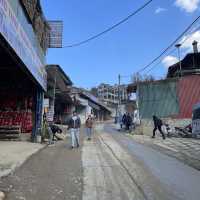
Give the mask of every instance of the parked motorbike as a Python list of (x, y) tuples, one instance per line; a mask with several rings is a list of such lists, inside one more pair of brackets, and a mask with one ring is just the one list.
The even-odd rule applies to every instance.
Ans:
[(166, 134), (167, 137), (177, 137), (188, 138), (192, 138), (192, 128), (191, 124), (188, 125), (184, 127), (176, 127), (172, 128), (169, 124), (165, 124)]

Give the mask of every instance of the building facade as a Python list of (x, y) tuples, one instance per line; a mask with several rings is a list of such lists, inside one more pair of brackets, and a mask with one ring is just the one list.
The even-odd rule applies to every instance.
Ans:
[(100, 84), (97, 88), (97, 95), (98, 99), (102, 101), (104, 103), (109, 106), (116, 105), (120, 103), (120, 104), (125, 101), (128, 100), (127, 87), (126, 85), (119, 85), (121, 86), (115, 85), (114, 86), (107, 84)]
[(44, 17), (39, 0), (31, 0), (27, 1), (23, 0), (0, 0), (0, 57), (1, 55), (0, 69), (0, 126), (6, 129), (12, 127), (20, 127), (21, 131), (25, 133), (30, 133), (34, 141), (42, 124), (43, 101), (44, 93), (47, 88), (47, 76), (45, 68), (46, 62), (46, 52), (48, 45), (48, 39), (49, 29), (48, 24)]
[(88, 117), (89, 115), (93, 115), (97, 121), (102, 121), (107, 120), (109, 119), (111, 114), (111, 110), (105, 105), (97, 98), (93, 95), (91, 94), (87, 91), (83, 89), (73, 87), (71, 91), (72, 100), (73, 98), (74, 100), (74, 111), (76, 111), (80, 117), (82, 122), (84, 123)]
[(72, 98), (70, 97), (72, 82), (71, 80), (59, 65), (48, 65), (46, 66), (47, 76), (47, 93), (45, 93), (46, 100), (47, 98), (49, 102), (49, 105), (46, 114), (47, 118), (47, 122), (48, 121), (52, 123), (62, 124), (66, 124), (68, 120), (68, 119), (71, 115), (72, 114), (73, 102)]

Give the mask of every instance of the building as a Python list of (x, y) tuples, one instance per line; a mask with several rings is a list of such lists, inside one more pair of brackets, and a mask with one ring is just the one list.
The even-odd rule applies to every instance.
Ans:
[(128, 100), (127, 90), (127, 86), (125, 85), (119, 85), (121, 86), (116, 85), (112, 86), (108, 84), (100, 84), (97, 88), (97, 96), (99, 100), (100, 100), (107, 105), (110, 106), (116, 105), (127, 100)]
[(41, 127), (42, 121), (42, 115), (43, 97), (47, 87), (47, 76), (45, 68), (46, 63), (45, 58), (46, 52), (48, 45), (49, 26), (43, 14), (39, 0), (5, 0), (0, 2), (0, 54), (1, 58), (0, 67), (0, 127), (6, 129), (20, 127), (21, 131), (25, 133), (29, 133), (34, 141), (38, 132)]
[(46, 100), (48, 101), (47, 118), (48, 122), (53, 122), (59, 124), (66, 124), (68, 120), (72, 113), (73, 105), (73, 100), (70, 95), (71, 91), (72, 82), (71, 80), (65, 73), (59, 65), (48, 65), (46, 66), (47, 76), (47, 92), (45, 95)]
[(71, 91), (72, 98), (74, 99), (74, 111), (76, 111), (79, 115), (81, 119), (82, 122), (84, 123), (89, 115), (94, 115), (97, 121), (102, 121), (106, 120), (110, 118), (111, 112), (109, 108), (100, 101), (95, 96), (91, 94), (87, 91), (83, 89), (73, 87)]
[(198, 51), (197, 43), (195, 40), (193, 43), (193, 53), (190, 53), (185, 56), (181, 61), (173, 65), (168, 68), (168, 72), (167, 77), (170, 78), (184, 76), (191, 75), (200, 74), (200, 53)]
[(104, 103), (108, 105), (117, 104), (118, 102), (118, 88), (114, 86), (112, 86), (108, 84), (100, 84), (98, 87), (98, 99), (102, 101)]

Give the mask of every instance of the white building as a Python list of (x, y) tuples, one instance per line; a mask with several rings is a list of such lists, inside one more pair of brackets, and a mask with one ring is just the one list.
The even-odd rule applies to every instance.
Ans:
[(80, 117), (82, 122), (84, 123), (88, 117), (90, 115), (94, 115), (97, 121), (103, 121), (109, 119), (111, 114), (111, 110), (105, 105), (101, 102), (94, 96), (90, 94), (90, 93), (83, 89), (73, 87), (72, 90), (71, 94), (73, 99), (74, 99), (74, 108)]
[(119, 85), (121, 86), (116, 85), (112, 86), (108, 84), (101, 84), (97, 87), (98, 99), (100, 100), (107, 105), (116, 105), (125, 101), (128, 100), (127, 87), (126, 85)]

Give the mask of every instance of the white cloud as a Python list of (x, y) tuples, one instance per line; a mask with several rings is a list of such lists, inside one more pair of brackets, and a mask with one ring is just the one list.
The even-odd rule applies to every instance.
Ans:
[(197, 10), (200, 2), (200, 0), (176, 0), (175, 3), (176, 6), (179, 7), (189, 13), (191, 13)]
[[(199, 42), (198, 43), (198, 48), (200, 52), (200, 30), (199, 30), (195, 32), (187, 35), (183, 37), (181, 41), (180, 40), (181, 48), (180, 52), (181, 54), (181, 58), (187, 54), (187, 53), (191, 53), (193, 52), (193, 48), (192, 43), (195, 41)], [(169, 56), (171, 55), (167, 56), (162, 60), (162, 64), (166, 67), (168, 68), (170, 66), (178, 62), (178, 58), (174, 56)]]
[(155, 10), (155, 14), (159, 14), (159, 13), (167, 11), (167, 9), (165, 8), (159, 7)]
[(178, 62), (178, 58), (174, 56), (166, 56), (162, 61), (162, 62), (166, 68), (167, 68), (174, 64)]
[(200, 30), (197, 31), (189, 35), (184, 36), (180, 42), (182, 44), (181, 48), (185, 51), (185, 53), (191, 52), (193, 51), (193, 47), (192, 44), (194, 40), (198, 42), (198, 47), (200, 47)]

